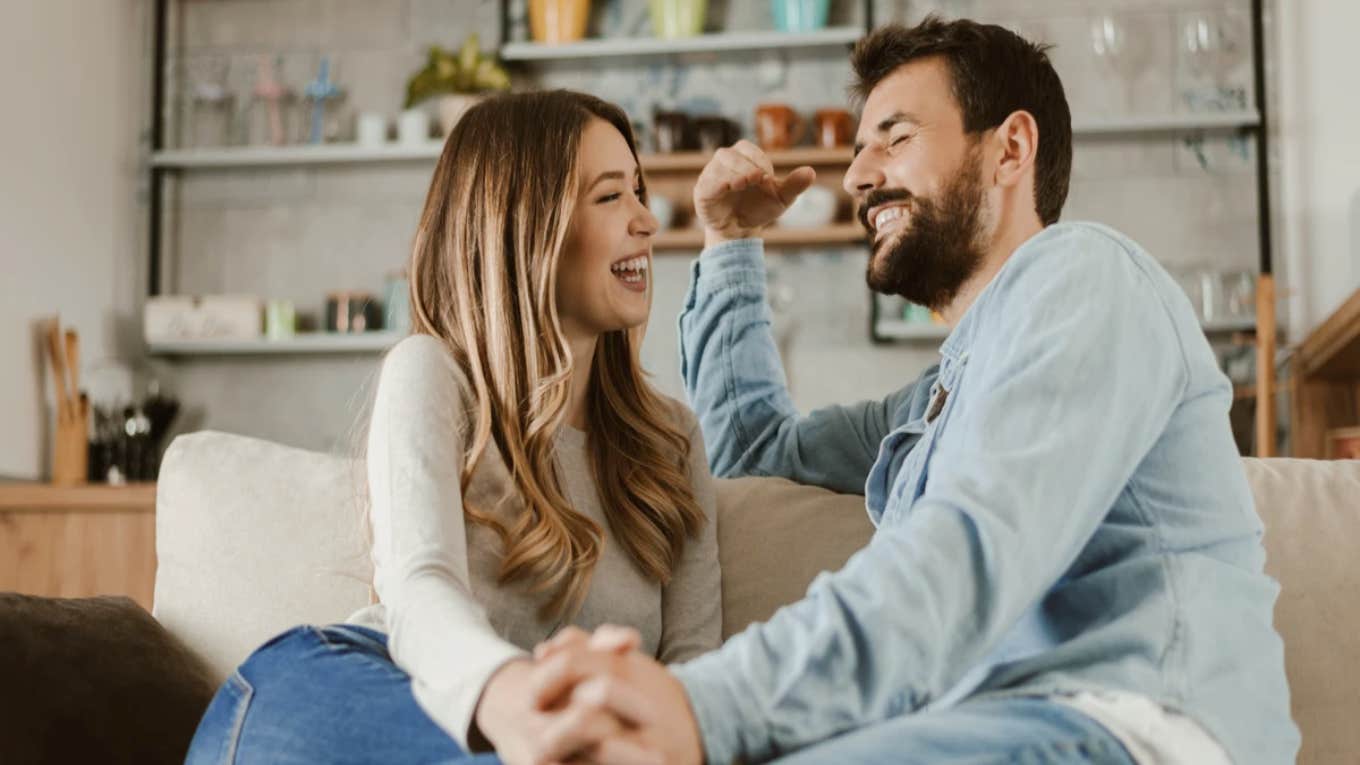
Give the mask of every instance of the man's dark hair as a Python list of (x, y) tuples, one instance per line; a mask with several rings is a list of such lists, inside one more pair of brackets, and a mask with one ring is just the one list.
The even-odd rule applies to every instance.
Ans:
[(1071, 117), (1063, 86), (1046, 53), (1050, 46), (1033, 44), (1005, 28), (966, 20), (946, 21), (931, 14), (913, 28), (897, 24), (880, 27), (858, 41), (851, 56), (856, 79), (851, 91), (860, 102), (882, 81), (908, 62), (934, 56), (943, 57), (952, 78), (952, 91), (962, 113), (964, 132), (971, 134), (999, 126), (1012, 112), (1023, 110), (1032, 115), (1038, 126), (1035, 187), (1036, 211), (1044, 226), (1058, 221), (1069, 189), (1072, 156)]

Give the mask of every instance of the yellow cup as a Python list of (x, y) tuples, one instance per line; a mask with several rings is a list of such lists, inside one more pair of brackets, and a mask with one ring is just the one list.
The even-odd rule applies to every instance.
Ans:
[(585, 36), (590, 6), (589, 0), (529, 0), (529, 18), (532, 37), (539, 43), (556, 44), (578, 41)]

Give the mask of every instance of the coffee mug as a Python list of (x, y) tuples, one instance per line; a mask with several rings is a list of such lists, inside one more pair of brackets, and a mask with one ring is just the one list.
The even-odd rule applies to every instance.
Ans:
[(817, 111), (814, 115), (816, 143), (825, 148), (834, 148), (850, 145), (853, 132), (853, 125), (851, 115), (843, 109), (823, 109)]
[(738, 126), (732, 121), (722, 117), (700, 117), (695, 120), (694, 124), (699, 150), (706, 152), (713, 152), (720, 148), (729, 146), (736, 142), (739, 136)]
[(381, 146), (386, 143), (388, 126), (386, 117), (382, 113), (372, 112), (364, 112), (358, 115), (356, 122), (356, 141), (360, 146), (373, 147)]
[(802, 139), (806, 129), (806, 123), (790, 106), (783, 104), (762, 104), (757, 107), (755, 123), (757, 139), (762, 148), (769, 150), (785, 149), (798, 144)]
[(397, 124), (398, 141), (404, 145), (419, 145), (428, 141), (430, 137), (430, 124), (429, 115), (421, 108), (411, 108), (400, 113)]
[(668, 153), (692, 150), (694, 146), (692, 139), (692, 130), (690, 120), (686, 113), (675, 111), (656, 111), (653, 116), (653, 128), (655, 148), (658, 153)]

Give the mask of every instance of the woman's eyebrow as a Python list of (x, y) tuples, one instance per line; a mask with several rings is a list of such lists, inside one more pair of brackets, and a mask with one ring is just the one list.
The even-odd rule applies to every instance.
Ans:
[[(606, 180), (625, 180), (626, 174), (621, 171), (606, 171), (597, 176), (586, 189), (588, 191), (600, 183)], [(635, 167), (634, 172), (635, 177), (639, 175), (639, 170)]]

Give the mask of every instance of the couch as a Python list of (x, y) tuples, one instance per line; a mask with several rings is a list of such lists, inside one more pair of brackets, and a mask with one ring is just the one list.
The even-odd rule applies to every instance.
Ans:
[[(164, 457), (157, 497), (157, 573), (153, 614), (173, 637), (202, 659), (209, 681), (219, 682), (260, 642), (295, 623), (334, 623), (370, 601), (361, 502), (364, 482), (360, 465), (348, 460), (224, 433), (202, 432), (176, 438)], [(1275, 617), (1285, 642), (1294, 716), (1304, 735), (1300, 763), (1360, 762), (1360, 617), (1354, 609), (1360, 589), (1360, 564), (1353, 553), (1360, 530), (1360, 462), (1247, 459), (1244, 463), (1267, 529), (1268, 571), (1283, 584)], [(725, 638), (800, 597), (817, 572), (836, 569), (872, 535), (861, 497), (842, 495), (773, 478), (745, 478), (718, 481), (718, 525)]]

